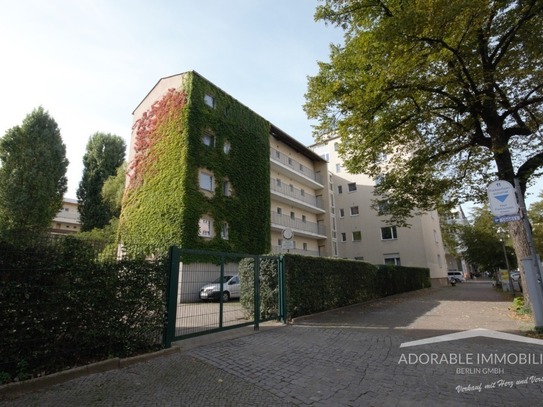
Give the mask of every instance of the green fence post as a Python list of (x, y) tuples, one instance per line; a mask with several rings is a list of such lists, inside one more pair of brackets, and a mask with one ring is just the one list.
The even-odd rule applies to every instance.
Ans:
[(165, 318), (166, 322), (163, 343), (166, 348), (170, 348), (174, 337), (175, 337), (177, 304), (177, 296), (179, 277), (180, 251), (176, 246), (171, 246), (169, 250), (169, 276), (167, 284), (167, 291), (166, 314)]
[(224, 268), (225, 256), (221, 255), (220, 276), (220, 295), (219, 302), (220, 300), (219, 307), (219, 328), (223, 328), (223, 319), (224, 303), (223, 299), (224, 287)]
[(278, 278), (279, 294), (278, 292), (279, 319), (283, 324), (286, 323), (286, 288), (284, 268), (284, 258), (282, 254), (278, 258)]
[(254, 330), (259, 330), (260, 314), (260, 278), (259, 280), (260, 272), (260, 257), (255, 255), (254, 260)]

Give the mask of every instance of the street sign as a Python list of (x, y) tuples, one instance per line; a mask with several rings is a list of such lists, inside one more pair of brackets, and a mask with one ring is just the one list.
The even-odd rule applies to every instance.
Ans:
[(495, 222), (493, 223), (505, 223), (513, 221), (518, 221), (522, 219), (520, 215), (518, 214), (516, 215), (507, 215), (498, 217), (494, 217), (493, 221)]
[(489, 207), (491, 212), (494, 216), (499, 218), (512, 215), (519, 215), (519, 208), (514, 187), (509, 182), (501, 180), (497, 180), (488, 185), (487, 189), (487, 193), (489, 201)]

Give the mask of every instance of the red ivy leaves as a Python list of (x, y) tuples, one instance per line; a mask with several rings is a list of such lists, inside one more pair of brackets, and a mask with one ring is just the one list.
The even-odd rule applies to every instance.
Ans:
[(175, 118), (185, 106), (187, 102), (187, 97), (184, 92), (173, 89), (169, 89), (168, 91), (161, 99), (154, 102), (150, 109), (142, 114), (142, 116), (134, 123), (133, 130), (136, 130), (134, 145), (135, 152), (134, 159), (131, 163), (128, 170), (129, 182), (128, 186), (131, 190), (141, 185), (145, 176), (148, 176), (153, 164), (158, 158), (153, 151), (153, 147), (160, 138), (159, 128)]

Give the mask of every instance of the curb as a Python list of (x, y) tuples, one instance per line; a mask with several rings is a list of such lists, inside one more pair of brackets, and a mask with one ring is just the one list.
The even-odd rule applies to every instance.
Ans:
[(161, 350), (156, 352), (134, 356), (127, 358), (113, 358), (83, 366), (20, 382), (10, 383), (0, 386), (0, 399), (11, 398), (16, 398), (28, 392), (39, 390), (91, 374), (120, 369), (155, 358), (181, 352), (179, 346), (173, 346), (170, 348)]

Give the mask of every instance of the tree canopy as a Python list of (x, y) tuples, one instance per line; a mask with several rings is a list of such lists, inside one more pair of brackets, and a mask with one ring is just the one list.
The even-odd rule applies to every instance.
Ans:
[(108, 202), (104, 200), (102, 193), (102, 189), (107, 179), (111, 176), (116, 175), (118, 168), (123, 164), (125, 157), (126, 144), (122, 138), (115, 135), (97, 132), (91, 136), (87, 144), (86, 152), (83, 158), (84, 169), (83, 170), (83, 175), (78, 188), (77, 193), (82, 231), (89, 231), (95, 228), (101, 229), (108, 224), (111, 219), (115, 214)]
[(67, 189), (67, 181), (66, 174), (68, 163), (66, 156), (66, 148), (62, 140), (59, 128), (56, 121), (40, 106), (27, 116), (21, 126), (16, 126), (8, 130), (0, 141), (0, 231), (23, 232), (39, 233), (48, 230), (54, 217), (62, 207), (63, 196)]
[[(326, 0), (317, 8), (316, 19), (344, 28), (344, 44), (331, 46), (330, 62), (320, 62), (318, 75), (309, 78), (305, 109), (309, 117), (319, 120), (314, 132), (319, 139), (332, 134), (341, 136), (340, 151), (350, 172), (368, 174), (382, 179), (375, 191), (385, 201), (392, 221), (400, 221), (420, 211), (434, 209), (444, 196), (451, 206), (468, 201), (485, 202), (487, 185), (498, 178), (512, 183), (518, 177), (522, 191), (540, 174), (543, 161), (541, 126), (543, 118), (543, 0), (426, 0), (413, 2), (387, 0)], [(379, 160), (383, 153), (390, 159), (386, 162)]]

